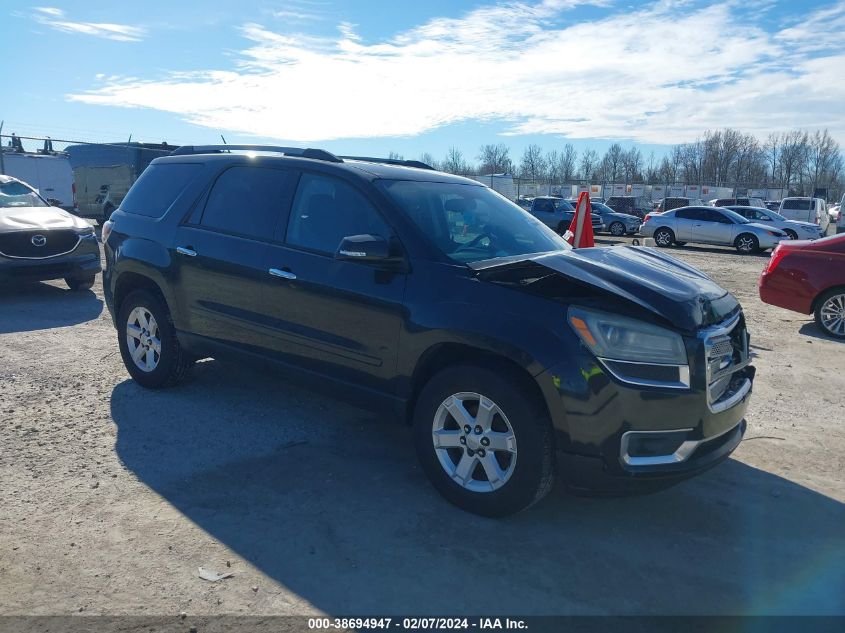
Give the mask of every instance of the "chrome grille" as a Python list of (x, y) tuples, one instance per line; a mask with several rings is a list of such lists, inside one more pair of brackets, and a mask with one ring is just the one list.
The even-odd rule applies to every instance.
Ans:
[(748, 339), (743, 316), (740, 313), (728, 321), (703, 331), (707, 379), (708, 403), (713, 411), (723, 410), (734, 404), (732, 400), (743, 391), (746, 380), (736, 374), (749, 364)]

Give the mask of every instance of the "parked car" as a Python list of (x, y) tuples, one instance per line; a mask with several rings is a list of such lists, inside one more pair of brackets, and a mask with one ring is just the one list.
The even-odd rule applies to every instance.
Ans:
[(93, 287), (96, 275), (100, 270), (100, 250), (92, 225), (60, 208), (52, 206), (29, 185), (13, 177), (0, 175), (0, 281), (37, 281), (63, 279), (72, 290), (84, 290)]
[(782, 200), (778, 213), (788, 219), (793, 220), (818, 224), (825, 233), (829, 225), (830, 219), (826, 209), (825, 201), (819, 198), (803, 197), (789, 197)]
[(836, 235), (813, 241), (795, 241), (783, 242), (775, 249), (767, 266), (759, 278), (759, 292), (761, 300), (767, 303), (805, 314), (813, 314), (816, 322), (823, 331), (836, 338), (845, 339), (845, 235)]
[[(560, 234), (565, 233), (569, 228), (575, 213), (575, 207), (564, 199), (551, 196), (542, 196), (533, 198), (529, 212), (546, 225)], [(604, 231), (604, 225), (600, 215), (592, 212), (591, 221), (594, 232)]]
[(761, 198), (751, 197), (739, 197), (735, 198), (723, 198), (715, 199), (710, 201), (710, 206), (721, 207), (737, 206), (748, 207), (765, 207), (765, 203)]
[(806, 222), (800, 222), (792, 220), (788, 220), (779, 214), (768, 209), (743, 206), (729, 206), (724, 207), (742, 216), (751, 222), (773, 227), (782, 230), (793, 240), (800, 239), (818, 239), (825, 236), (819, 225)]
[(836, 231), (838, 235), (845, 232), (845, 214), (842, 210), (845, 210), (845, 193), (840, 204), (840, 208), (836, 223)]
[(828, 206), (828, 213), (830, 217), (830, 223), (836, 224), (838, 220), (840, 212), (840, 207), (841, 209), (839, 202)]
[(627, 491), (664, 486), (720, 463), (737, 447), (745, 430), (744, 416), (754, 379), (743, 312), (735, 297), (693, 267), (650, 249), (627, 246), (574, 249), (530, 214), (476, 181), (427, 169), (341, 158), (320, 149), (275, 148), (276, 154), (242, 155), (250, 146), (181, 147), (172, 157), (156, 159), (134, 185), (103, 230), (106, 255), (105, 294), (123, 361), (132, 378), (147, 389), (177, 384), (198, 358), (224, 356), (275, 361), (290, 381), (350, 399), (413, 424), (412, 437), (424, 471), (447, 500), (479, 515), (505, 515), (528, 507), (550, 491), (558, 458), (568, 486), (583, 489)]
[(773, 211), (778, 211), (780, 207), (780, 201), (766, 201), (765, 206), (768, 210)]
[(742, 216), (727, 209), (705, 206), (696, 206), (677, 209), (659, 214), (649, 214), (640, 229), (642, 235), (653, 238), (658, 247), (667, 247), (674, 244), (682, 246), (689, 242), (702, 243), (726, 246), (734, 246), (738, 252), (748, 254), (775, 247), (782, 239), (788, 239), (787, 234), (777, 229), (760, 224), (752, 223)]
[(661, 213), (683, 207), (690, 206), (692, 203), (691, 199), (684, 197), (667, 197), (660, 200), (656, 208), (655, 213)]
[[(638, 230), (642, 222), (638, 216), (630, 215), (616, 212), (611, 208), (604, 204), (599, 202), (594, 202), (591, 198), (591, 211), (600, 217), (603, 224), (603, 230), (617, 237), (629, 234), (635, 234)], [(577, 200), (567, 200), (573, 207), (577, 204)]]

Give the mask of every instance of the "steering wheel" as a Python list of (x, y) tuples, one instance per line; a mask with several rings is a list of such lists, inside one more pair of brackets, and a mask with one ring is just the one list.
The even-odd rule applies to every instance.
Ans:
[(485, 237), (489, 239), (492, 245), (495, 236), (489, 232), (485, 232), (480, 234), (473, 239), (469, 242), (464, 244), (459, 245), (453, 252), (458, 252), (464, 250), (471, 249), (477, 246), (481, 240), (485, 238)]

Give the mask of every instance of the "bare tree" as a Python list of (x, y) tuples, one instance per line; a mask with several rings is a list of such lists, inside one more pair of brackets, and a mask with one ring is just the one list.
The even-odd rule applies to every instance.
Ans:
[(441, 165), (442, 170), (449, 173), (458, 174), (467, 174), (470, 172), (470, 168), (463, 156), (462, 152), (457, 147), (451, 147), (448, 151), (446, 157)]
[(404, 160), (404, 156), (394, 151), (390, 151), (388, 157), (389, 160)]
[(560, 176), (563, 182), (569, 182), (575, 179), (578, 153), (574, 146), (570, 143), (564, 144), (564, 146), (559, 158), (559, 166)]
[(805, 168), (808, 182), (810, 186), (807, 192), (812, 194), (814, 189), (828, 183), (829, 176), (835, 169), (837, 162), (841, 163), (841, 156), (839, 144), (829, 135), (828, 129), (821, 131), (817, 130), (808, 140), (807, 152), (806, 156), (807, 160)]
[(579, 170), (581, 178), (588, 181), (593, 179), (596, 174), (596, 170), (598, 163), (598, 155), (593, 149), (587, 149), (582, 153), (579, 165)]
[(439, 170), (438, 162), (431, 153), (425, 152), (420, 155), (419, 161), (428, 165), (437, 170)]
[(534, 182), (545, 173), (545, 162), (541, 146), (534, 144), (530, 144), (525, 150), (522, 157), (520, 165), (520, 175), (525, 178), (529, 178)]
[(622, 153), (622, 169), (624, 176), (625, 184), (632, 183), (638, 180), (642, 181), (642, 173), (641, 175), (643, 161), (641, 151), (635, 147), (633, 147)]
[(513, 173), (513, 164), (509, 156), (509, 149), (504, 143), (483, 145), (480, 149), (478, 157), (480, 164), (479, 169), (482, 174)]
[(622, 174), (622, 164), (624, 151), (619, 143), (613, 143), (606, 152), (602, 160), (602, 174), (604, 182), (617, 182)]

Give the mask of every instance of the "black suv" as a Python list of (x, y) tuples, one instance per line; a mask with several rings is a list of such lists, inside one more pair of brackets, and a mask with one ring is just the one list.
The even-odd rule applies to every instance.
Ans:
[(475, 181), (435, 171), (419, 163), (342, 157), (314, 149), (209, 146), (180, 148), (172, 156), (155, 160), (134, 185), (103, 231), (107, 264), (104, 287), (124, 363), (133, 378), (147, 388), (175, 385), (198, 358), (230, 356), (276, 361), (290, 379), (348, 397), (413, 424), (413, 438), (423, 469), (440, 492), (458, 506), (483, 515), (505, 515), (528, 507), (549, 492), (556, 471), (572, 488), (605, 491), (664, 486), (724, 460), (740, 442), (753, 375), (743, 314), (735, 298), (697, 270), (652, 249), (623, 246), (574, 250), (529, 213)]

